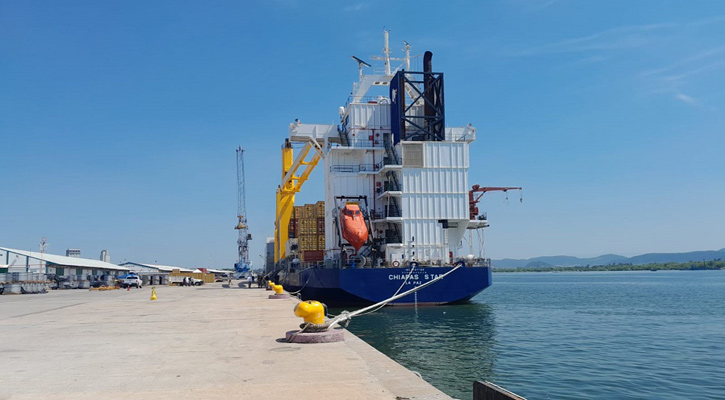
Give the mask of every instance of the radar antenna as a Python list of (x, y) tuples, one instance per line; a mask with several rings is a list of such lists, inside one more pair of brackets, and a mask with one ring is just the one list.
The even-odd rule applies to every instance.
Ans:
[(358, 62), (359, 74), (359, 79), (362, 80), (363, 72), (363, 66), (371, 67), (371, 65), (370, 64), (355, 56), (352, 56), (353, 59)]

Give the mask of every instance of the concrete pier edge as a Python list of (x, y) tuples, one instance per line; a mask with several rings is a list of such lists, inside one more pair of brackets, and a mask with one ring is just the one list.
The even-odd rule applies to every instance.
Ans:
[(286, 333), (297, 328), (302, 320), (292, 314), (296, 299), (288, 301), (268, 301), (268, 291), (260, 289), (223, 288), (221, 282), (195, 287), (156, 286), (157, 300), (150, 301), (151, 288), (128, 291), (64, 290), (33, 296), (3, 296), (0, 302), (0, 345), (0, 367), (4, 372), (0, 399), (89, 399), (104, 398), (117, 399), (141, 396), (157, 399), (337, 399), (451, 399), (447, 395), (375, 349), (348, 331), (340, 330), (346, 340), (333, 343), (286, 343)]

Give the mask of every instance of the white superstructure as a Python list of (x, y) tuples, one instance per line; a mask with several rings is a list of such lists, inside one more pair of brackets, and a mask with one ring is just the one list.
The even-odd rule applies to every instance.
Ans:
[[(431, 73), (430, 68), (422, 73), (399, 70), (390, 71), (390, 60), (386, 35), (385, 56), (378, 58), (386, 61), (386, 71), (377, 75), (366, 75), (364, 67), (369, 65), (359, 59), (360, 77), (347, 104), (339, 109), (340, 125), (303, 124), (298, 121), (290, 125), (290, 140), (314, 142), (323, 155), (325, 191), (325, 260), (348, 260), (358, 255), (380, 264), (394, 265), (408, 261), (417, 261), (424, 264), (447, 264), (458, 257), (462, 239), (467, 229), (487, 227), (485, 220), (471, 220), (469, 206), (469, 146), (476, 138), (474, 127), (448, 128), (443, 124), (442, 74)], [(340, 210), (348, 200), (359, 203), (370, 223), (370, 242), (356, 254), (341, 237), (338, 222)], [(440, 82), (438, 95), (433, 91), (436, 80)], [(403, 65), (410, 65), (407, 53)], [(416, 80), (417, 74), (426, 80)]]

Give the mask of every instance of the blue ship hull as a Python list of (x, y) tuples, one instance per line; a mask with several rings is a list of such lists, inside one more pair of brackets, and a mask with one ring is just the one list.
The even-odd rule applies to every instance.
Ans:
[[(396, 292), (401, 293), (434, 279), (438, 276), (450, 271), (453, 267), (416, 267), (411, 276), (399, 292), (398, 291), (410, 272), (409, 268), (355, 268), (339, 269), (309, 268), (280, 274), (280, 282), (288, 292), (300, 292), (302, 300), (318, 300), (331, 307), (373, 304), (392, 297)], [(491, 267), (462, 267), (451, 274), (427, 287), (390, 303), (392, 305), (436, 305), (464, 303), (492, 284)]]

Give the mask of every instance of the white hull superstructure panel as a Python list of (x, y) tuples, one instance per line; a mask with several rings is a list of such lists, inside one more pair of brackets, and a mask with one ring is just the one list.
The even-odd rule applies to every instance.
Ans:
[(372, 130), (380, 130), (384, 129), (390, 131), (390, 104), (368, 103), (352, 103), (348, 105), (348, 120), (349, 126), (354, 129), (350, 134), (357, 136), (359, 131), (370, 131), (361, 133), (372, 133)]
[[(451, 251), (456, 252), (468, 221), (468, 177), (469, 159), (468, 142), (445, 142), (401, 142), (403, 156), (401, 173), (402, 191), (401, 200), (404, 246), (400, 249), (392, 250), (391, 259), (401, 258), (429, 263), (449, 260)], [(442, 220), (446, 221), (447, 227), (443, 226)]]

